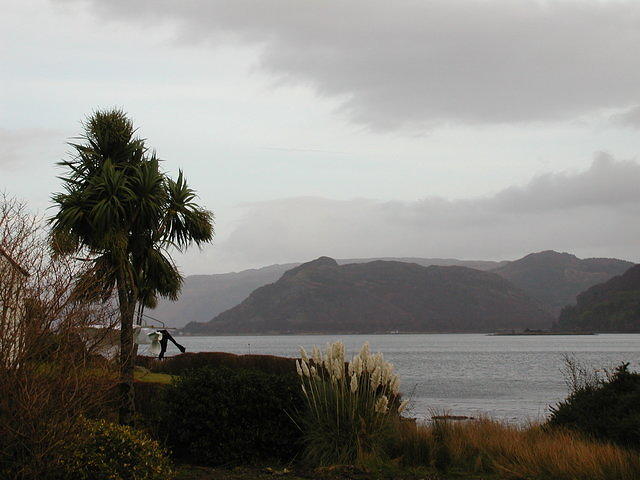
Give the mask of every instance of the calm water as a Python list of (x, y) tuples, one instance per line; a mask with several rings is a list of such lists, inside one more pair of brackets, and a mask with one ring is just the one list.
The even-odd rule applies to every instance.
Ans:
[(592, 336), (489, 336), (478, 334), (412, 334), (414, 335), (266, 336), (181, 337), (177, 340), (187, 347), (188, 351), (221, 351), (241, 354), (250, 353), (297, 357), (299, 344), (309, 351), (313, 345), (324, 346), (328, 341), (343, 340), (350, 356), (357, 352), (364, 341), (369, 341), (374, 352), (381, 351), (387, 359), (394, 363), (402, 381), (402, 392), (412, 400), (412, 414), (418, 417), (428, 417), (430, 410), (447, 411), (451, 414), (475, 416), (483, 414), (509, 421), (543, 418), (548, 412), (548, 407), (566, 396), (567, 390), (561, 371), (563, 354), (572, 353), (582, 362), (595, 368), (615, 366), (623, 361), (630, 362), (633, 369), (637, 369), (640, 358), (640, 334), (607, 334)]

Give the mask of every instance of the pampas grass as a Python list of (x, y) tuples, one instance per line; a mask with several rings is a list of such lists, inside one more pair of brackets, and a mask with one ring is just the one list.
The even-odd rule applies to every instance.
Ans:
[(324, 352), (315, 346), (311, 356), (301, 347), (301, 359), (296, 362), (296, 368), (301, 380), (301, 387), (307, 402), (307, 409), (300, 417), (300, 425), (304, 433), (306, 460), (315, 465), (356, 464), (365, 457), (385, 455), (385, 447), (396, 433), (399, 414), (406, 406), (406, 402), (400, 402), (399, 387), (400, 382), (392, 364), (384, 360), (382, 353), (372, 354), (367, 342), (347, 365), (344, 346), (341, 341), (327, 345)]

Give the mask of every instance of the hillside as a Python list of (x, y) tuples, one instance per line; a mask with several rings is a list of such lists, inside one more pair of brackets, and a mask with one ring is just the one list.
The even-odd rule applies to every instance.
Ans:
[(184, 332), (194, 334), (257, 333), (367, 333), (396, 331), (407, 332), (489, 332), (497, 329), (514, 328), (548, 328), (553, 318), (541, 309), (538, 304), (498, 275), (460, 266), (422, 266), (417, 264), (392, 261), (378, 261), (340, 265), (332, 258), (322, 257), (287, 271), (277, 282), (258, 288), (243, 302), (206, 323), (191, 323), (185, 327)]
[(275, 281), (287, 270), (296, 266), (298, 264), (287, 264), (283, 265), (273, 265), (258, 269), (251, 269), (238, 272), (208, 275), (186, 276), (180, 297), (176, 302), (160, 299), (156, 308), (147, 312), (152, 316), (164, 322), (168, 326), (181, 328), (189, 322), (207, 321), (217, 314), (229, 309), (243, 301), (254, 289)]
[(622, 274), (634, 264), (623, 260), (604, 258), (595, 258), (581, 259), (572, 254), (555, 252), (551, 250), (530, 254), (518, 260), (510, 262), (491, 271), (501, 276), (520, 288), (530, 296), (542, 302), (553, 315), (557, 315), (564, 306), (575, 303), (577, 295), (591, 286), (604, 282), (617, 275)]
[[(301, 264), (299, 263), (272, 265), (257, 269), (251, 269), (238, 272), (208, 275), (195, 275), (186, 277), (179, 300), (175, 302), (160, 299), (155, 309), (147, 312), (152, 316), (164, 322), (168, 326), (180, 328), (190, 322), (206, 322), (220, 313), (237, 305), (247, 297), (256, 288), (275, 282), (288, 270)], [(385, 258), (381, 260), (393, 260), (416, 263), (422, 265), (454, 265), (465, 266), (482, 270), (489, 270), (505, 263), (501, 262), (430, 258)], [(369, 262), (377, 259), (344, 259), (336, 261), (340, 264)]]
[(604, 283), (592, 287), (577, 296), (577, 304), (569, 306), (563, 309), (556, 325), (556, 329), (567, 330), (613, 332), (640, 332), (640, 265), (635, 265), (629, 269), (622, 275), (613, 278)]

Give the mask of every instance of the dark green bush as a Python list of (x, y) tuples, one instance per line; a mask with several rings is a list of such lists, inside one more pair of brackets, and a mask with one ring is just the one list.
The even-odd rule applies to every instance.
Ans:
[(148, 432), (152, 437), (165, 445), (166, 439), (163, 426), (166, 414), (166, 405), (165, 401), (166, 397), (165, 391), (170, 388), (170, 385), (150, 382), (142, 382), (136, 381), (134, 383), (136, 414), (136, 427)]
[(205, 465), (215, 465), (239, 463), (249, 464), (258, 461), (290, 461), (300, 450), (301, 432), (291, 418), (303, 404), (299, 381), (295, 374), (281, 375), (270, 374), (255, 370), (220, 368), (203, 368), (184, 373), (176, 382), (165, 390), (165, 421), (162, 425), (168, 444), (179, 459)]
[(155, 441), (142, 432), (102, 420), (84, 420), (83, 430), (71, 445), (66, 445), (59, 453), (58, 465), (55, 472), (51, 472), (51, 478), (62, 480), (163, 480), (172, 478), (173, 473), (167, 452)]
[(568, 398), (552, 408), (549, 425), (564, 427), (576, 430), (598, 439), (615, 443), (622, 446), (640, 448), (640, 374), (628, 371), (628, 364), (621, 364), (609, 378), (598, 382), (588, 382), (574, 389)]
[(257, 370), (268, 373), (281, 374), (287, 374), (295, 371), (295, 359), (270, 355), (255, 355), (251, 354), (241, 355), (223, 352), (190, 352), (173, 356), (160, 360), (154, 357), (138, 356), (135, 364), (146, 368), (153, 372), (164, 373), (175, 375), (180, 375), (184, 372), (205, 367), (217, 368), (222, 367)]

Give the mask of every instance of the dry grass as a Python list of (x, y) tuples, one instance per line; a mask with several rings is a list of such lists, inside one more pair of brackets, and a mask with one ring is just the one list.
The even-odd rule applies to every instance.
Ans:
[(400, 449), (405, 463), (412, 465), (431, 465), (476, 473), (495, 473), (505, 478), (521, 479), (592, 480), (631, 480), (640, 478), (640, 457), (637, 453), (609, 444), (592, 441), (572, 432), (556, 430), (547, 431), (538, 426), (518, 427), (508, 426), (489, 419), (462, 423), (440, 422), (438, 427), (404, 425)]

